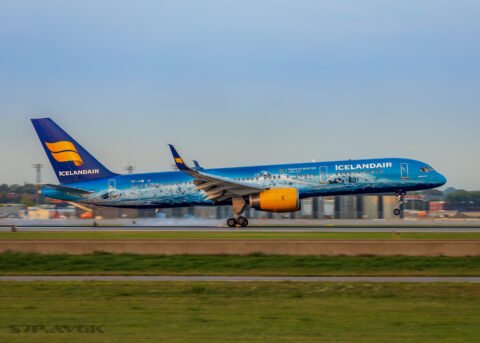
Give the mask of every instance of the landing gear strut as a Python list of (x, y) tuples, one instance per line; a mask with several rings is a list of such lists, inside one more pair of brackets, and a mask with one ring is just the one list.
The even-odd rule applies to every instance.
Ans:
[(404, 199), (404, 195), (405, 197), (406, 193), (402, 191), (403, 192), (396, 192), (396, 207), (393, 211), (393, 215), (398, 216), (402, 215), (403, 211)]
[(234, 214), (234, 217), (227, 220), (227, 225), (230, 227), (234, 227), (239, 226), (244, 227), (248, 226), (248, 219), (242, 215), (246, 209), (247, 205), (244, 199), (240, 197), (238, 198), (233, 198), (232, 201), (232, 206)]

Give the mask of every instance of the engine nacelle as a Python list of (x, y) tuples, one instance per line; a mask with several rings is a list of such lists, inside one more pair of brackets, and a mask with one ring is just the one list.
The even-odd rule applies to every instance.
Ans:
[(266, 190), (254, 195), (250, 195), (249, 200), (250, 206), (255, 209), (263, 211), (274, 212), (293, 212), (297, 211), (301, 209), (301, 203), (299, 197), (298, 190), (294, 188), (275, 188)]

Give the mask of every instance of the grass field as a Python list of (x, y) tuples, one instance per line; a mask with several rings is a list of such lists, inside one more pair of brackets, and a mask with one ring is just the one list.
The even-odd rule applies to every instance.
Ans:
[(404, 256), (384, 257), (380, 256), (372, 257), (362, 256), (358, 257), (342, 256), (289, 256), (285, 255), (277, 256), (260, 255), (240, 256), (195, 256), (187, 255), (173, 256), (151, 255), (116, 254), (99, 253), (88, 255), (51, 255), (16, 253), (2, 253), (0, 257), (0, 275), (137, 275), (261, 275), (324, 276), (480, 276), (480, 257), (412, 257)]
[[(319, 284), (291, 283), (215, 283), (95, 282), (43, 282), (25, 283), (3, 282), (0, 288), (0, 342), (242, 342), (473, 342), (477, 342), (480, 335), (480, 285), (476, 284), (348, 284), (326, 283)], [(78, 333), (75, 328), (79, 325), (98, 326), (103, 333)], [(53, 333), (36, 332), (23, 332), (31, 325), (42, 325)]]
[(167, 231), (108, 231), (110, 232), (102, 231), (97, 232), (93, 231), (73, 232), (75, 231), (47, 232), (0, 232), (0, 239), (105, 239), (469, 239), (480, 239), (480, 232), (464, 233), (451, 233), (433, 232), (429, 233), (419, 232), (394, 232), (390, 231), (386, 232), (257, 232), (225, 231), (217, 232)]

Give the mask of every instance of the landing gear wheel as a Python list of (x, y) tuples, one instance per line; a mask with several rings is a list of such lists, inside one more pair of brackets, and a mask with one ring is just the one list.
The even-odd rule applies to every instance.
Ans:
[(406, 194), (407, 193), (403, 191), (399, 191), (395, 193), (396, 199), (396, 207), (393, 211), (394, 215), (397, 216), (401, 216), (402, 220), (403, 218), (404, 201), (404, 197)]
[(244, 227), (248, 226), (248, 219), (242, 216), (238, 217), (237, 221), (240, 226)]
[(232, 227), (236, 227), (237, 223), (237, 220), (234, 218), (229, 218), (227, 221), (227, 225), (232, 228)]

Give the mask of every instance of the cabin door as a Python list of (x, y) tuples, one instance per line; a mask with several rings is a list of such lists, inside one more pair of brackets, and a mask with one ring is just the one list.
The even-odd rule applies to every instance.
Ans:
[(108, 193), (109, 197), (115, 197), (117, 194), (116, 184), (116, 180), (114, 179), (110, 179), (108, 182)]
[(409, 174), (408, 165), (407, 163), (401, 163), (400, 167), (401, 171), (401, 178), (403, 179), (407, 179), (409, 178)]
[(327, 166), (320, 166), (320, 183), (327, 183), (328, 181), (328, 171)]

